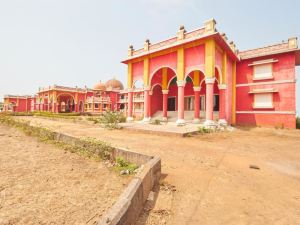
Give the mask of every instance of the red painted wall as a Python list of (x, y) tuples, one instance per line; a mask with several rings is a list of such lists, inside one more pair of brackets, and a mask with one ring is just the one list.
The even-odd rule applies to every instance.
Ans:
[[(277, 126), (291, 128), (295, 128), (295, 115), (285, 114), (246, 114), (241, 114), (237, 111), (281, 111), (295, 112), (295, 83), (269, 84), (260, 84), (258, 83), (267, 82), (293, 80), (295, 79), (295, 57), (294, 53), (286, 53), (266, 57), (244, 60), (237, 64), (237, 85), (240, 84), (256, 83), (260, 85), (237, 87), (236, 90), (236, 109), (237, 113), (236, 115), (237, 125), (246, 125)], [(253, 94), (247, 93), (254, 89), (266, 89), (269, 88), (273, 88), (279, 92), (273, 94), (273, 99), (274, 109), (253, 109), (252, 105), (254, 98)], [(273, 63), (273, 79), (255, 81), (253, 78), (253, 66), (247, 66), (254, 61), (264, 60), (265, 59), (276, 59), (278, 62)]]

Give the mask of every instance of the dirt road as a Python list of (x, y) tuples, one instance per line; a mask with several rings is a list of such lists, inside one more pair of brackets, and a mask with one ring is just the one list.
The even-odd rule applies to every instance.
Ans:
[[(74, 124), (69, 122), (55, 121), (37, 118), (26, 118), (35, 124), (39, 124), (77, 136), (92, 136), (111, 143), (115, 145), (146, 154), (159, 155), (162, 159), (163, 182), (175, 186), (176, 191), (171, 191), (167, 188), (160, 191), (154, 207), (150, 212), (146, 210), (140, 219), (137, 225), (148, 224), (193, 225), (206, 224), (210, 225), (219, 224), (300, 224), (300, 130), (265, 129), (259, 128), (238, 130), (231, 132), (209, 134), (186, 138), (172, 137), (144, 134), (126, 130), (115, 130), (111, 131), (102, 129), (94, 125)], [(253, 164), (260, 169), (252, 169), (248, 167)]]
[(0, 125), (0, 225), (25, 224), (94, 224), (114, 203), (129, 181), (129, 178), (122, 178), (115, 173), (107, 169), (103, 164), (57, 148), (52, 145), (39, 142), (34, 138), (26, 136), (18, 130)]

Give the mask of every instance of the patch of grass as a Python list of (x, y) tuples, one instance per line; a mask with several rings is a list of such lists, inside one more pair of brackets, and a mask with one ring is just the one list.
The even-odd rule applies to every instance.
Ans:
[(30, 126), (29, 122), (15, 119), (14, 117), (5, 115), (0, 115), (0, 123), (10, 126), (14, 127), (22, 131), (27, 135), (37, 137), (40, 141), (53, 144), (63, 149), (71, 152), (75, 152), (86, 157), (90, 158), (94, 158), (98, 160), (105, 160), (110, 159), (114, 148), (108, 144), (94, 138), (87, 137), (81, 138), (73, 144), (67, 144), (62, 141), (58, 141), (58, 133), (55, 132), (47, 128), (42, 127), (38, 126)]
[(159, 119), (155, 119), (155, 120), (151, 122), (151, 124), (156, 125), (161, 125), (161, 121)]
[(108, 111), (104, 113), (99, 117), (99, 123), (101, 123), (105, 128), (112, 129), (121, 129), (121, 126), (120, 128), (119, 123), (126, 122), (126, 118), (123, 113), (116, 111)]
[(300, 129), (300, 117), (297, 117), (296, 120), (296, 129)]
[(119, 172), (123, 170), (128, 170), (129, 174), (135, 173), (133, 172), (139, 167), (136, 164), (130, 163), (126, 161), (125, 161), (123, 157), (117, 157), (116, 161), (115, 170)]
[(200, 134), (205, 134), (213, 132), (212, 131), (212, 130), (205, 127), (200, 127), (199, 126), (198, 131)]

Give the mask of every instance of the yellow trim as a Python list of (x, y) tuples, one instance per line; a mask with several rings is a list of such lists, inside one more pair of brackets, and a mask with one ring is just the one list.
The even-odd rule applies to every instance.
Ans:
[(132, 74), (132, 63), (128, 63), (128, 73), (127, 82), (127, 86), (128, 88), (132, 88), (133, 81), (132, 77), (133, 79)]
[(227, 55), (225, 51), (222, 56), (222, 77), (220, 77), (221, 81), (219, 82), (222, 84), (226, 84), (227, 72)]
[(194, 86), (197, 86), (198, 87), (200, 83), (200, 71), (196, 70), (195, 72), (194, 70), (194, 80), (193, 78), (194, 82)]
[(182, 47), (183, 48), (179, 48), (177, 52), (177, 80), (179, 81), (183, 81), (184, 79), (184, 68), (185, 70), (184, 65), (184, 48)]
[(235, 125), (236, 123), (236, 63), (234, 60), (232, 67), (232, 124)]
[(215, 49), (216, 51), (215, 41), (214, 39), (210, 39), (205, 42), (205, 76), (210, 78), (215, 76)]
[(168, 89), (167, 85), (168, 86), (167, 78), (169, 77), (167, 77), (168, 73), (167, 75), (168, 69), (167, 68), (163, 68), (162, 71), (162, 90), (167, 90)]
[(196, 47), (201, 45), (205, 43), (205, 40), (200, 40), (196, 41), (189, 43), (178, 46), (173, 47), (159, 51), (152, 53), (151, 54), (138, 57), (131, 60), (129, 58), (128, 63), (134, 63), (139, 62), (144, 60), (144, 58), (152, 58), (164, 55), (178, 51), (178, 49), (182, 48), (187, 49), (187, 48)]
[(143, 78), (144, 86), (149, 86), (149, 58), (145, 58), (144, 61), (144, 67), (143, 65), (144, 69), (143, 74)]

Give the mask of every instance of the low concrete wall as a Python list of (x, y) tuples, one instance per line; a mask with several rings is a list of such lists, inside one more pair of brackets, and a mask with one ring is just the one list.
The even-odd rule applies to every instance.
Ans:
[[(110, 208), (106, 215), (103, 216), (97, 225), (130, 225), (134, 224), (142, 210), (146, 201), (150, 193), (154, 186), (158, 184), (161, 174), (161, 161), (160, 157), (156, 156), (150, 156), (134, 152), (129, 151), (125, 149), (118, 148), (114, 148), (112, 155), (112, 159), (116, 159), (118, 157), (123, 157), (127, 161), (142, 166), (143, 164), (143, 170), (134, 176), (134, 177), (112, 208)], [(56, 132), (56, 140), (69, 144), (74, 145), (80, 145), (84, 144), (80, 139), (72, 136)]]
[(149, 161), (145, 164), (142, 172), (136, 175), (116, 202), (110, 210), (102, 218), (97, 225), (130, 225), (134, 224), (142, 210), (144, 205), (147, 200), (149, 194), (153, 188), (159, 181), (161, 173), (161, 162), (160, 158), (155, 156)]

